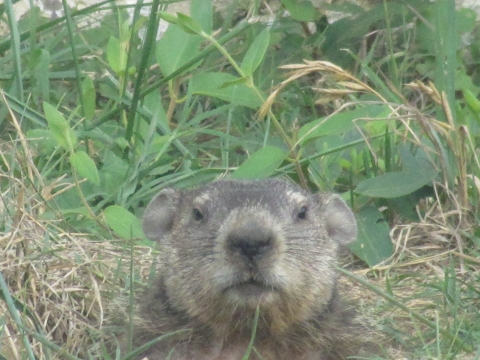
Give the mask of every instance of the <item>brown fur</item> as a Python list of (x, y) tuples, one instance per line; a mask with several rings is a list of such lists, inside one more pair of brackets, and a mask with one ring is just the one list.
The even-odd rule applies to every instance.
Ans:
[(233, 360), (242, 359), (251, 340), (255, 314), (258, 307), (259, 316), (250, 359), (295, 359), (338, 360), (357, 353), (362, 345), (359, 335), (365, 329), (356, 323), (352, 312), (342, 306), (336, 291), (337, 275), (330, 264), (337, 262), (339, 248), (355, 240), (356, 224), (352, 213), (339, 197), (331, 194), (313, 195), (285, 181), (271, 179), (259, 181), (220, 181), (195, 190), (165, 189), (152, 200), (145, 212), (144, 229), (148, 237), (159, 242), (161, 252), (156, 283), (141, 302), (138, 313), (140, 318), (134, 331), (134, 346), (139, 346), (159, 336), (179, 330), (185, 330), (155, 344), (141, 355), (151, 360), (164, 360), (170, 355), (172, 360), (203, 359)]

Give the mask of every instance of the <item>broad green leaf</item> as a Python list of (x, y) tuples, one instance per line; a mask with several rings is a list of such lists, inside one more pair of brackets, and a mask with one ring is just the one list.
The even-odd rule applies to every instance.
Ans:
[(465, 7), (466, 8), (461, 8), (455, 13), (456, 17), (456, 29), (460, 36), (464, 33), (468, 33), (469, 32), (474, 31), (475, 27), (477, 23), (477, 16), (476, 11), (471, 8)]
[(107, 150), (102, 160), (103, 166), (100, 171), (101, 186), (101, 190), (113, 197), (117, 196), (127, 176), (129, 168), (128, 162), (118, 156), (113, 152)]
[(259, 179), (266, 178), (274, 173), (282, 163), (287, 155), (284, 151), (277, 147), (267, 146), (255, 152), (247, 159), (233, 172), (232, 177), (236, 179)]
[(96, 93), (93, 82), (91, 78), (87, 76), (81, 83), (81, 87), (83, 99), (83, 104), (84, 106), (83, 113), (87, 121), (91, 120), (93, 118), (95, 111), (96, 97)]
[(389, 233), (389, 227), (382, 215), (383, 214), (373, 207), (365, 207), (360, 210), (356, 217), (357, 218), (358, 232), (358, 238), (349, 246), (353, 253), (368, 264), (371, 267), (390, 257), (393, 253), (393, 247)]
[(73, 150), (77, 140), (75, 134), (62, 114), (58, 110), (48, 103), (44, 102), (43, 104), (46, 120), (47, 118), (48, 125), (54, 137), (60, 146), (62, 146), (66, 150)]
[(250, 46), (245, 55), (241, 65), (242, 70), (244, 71), (246, 76), (252, 75), (263, 60), (265, 54), (269, 44), (270, 34), (268, 29), (266, 28), (256, 37)]
[(420, 169), (434, 170), (430, 162), (428, 155), (422, 147), (415, 149), (415, 153), (413, 154), (410, 146), (406, 144), (399, 144), (397, 147), (397, 151), (401, 160), (402, 168), (403, 171), (409, 171), (416, 172)]
[(145, 236), (142, 229), (141, 221), (132, 214), (122, 207), (117, 205), (112, 205), (107, 208), (103, 211), (107, 224), (116, 234), (125, 239), (140, 238), (144, 238)]
[(412, 170), (397, 172), (392, 172), (372, 178), (360, 182), (355, 190), (357, 193), (371, 197), (392, 198), (398, 197), (410, 194), (431, 182), (437, 175), (439, 172), (430, 165), (427, 164), (413, 172)]
[(241, 105), (256, 109), (261, 105), (261, 101), (252, 89), (242, 83), (238, 83), (228, 87), (223, 87), (225, 83), (233, 82), (239, 79), (232, 75), (225, 73), (200, 73), (193, 76), (190, 83), (190, 89), (193, 94), (197, 94), (215, 97), (230, 102), (234, 104)]
[(359, 108), (351, 111), (338, 113), (332, 116), (320, 118), (306, 124), (300, 128), (298, 135), (299, 140), (301, 144), (304, 144), (307, 140), (323, 136), (337, 134), (345, 132), (354, 128), (353, 120), (361, 118), (384, 118), (390, 113), (390, 109), (384, 105), (371, 105), (365, 107)]
[(194, 19), (186, 15), (181, 13), (177, 13), (177, 24), (186, 32), (190, 34), (200, 34), (202, 30), (200, 24)]
[[(164, 76), (168, 76), (173, 72), (186, 63), (199, 53), (199, 49), (202, 38), (197, 35), (192, 35), (188, 34), (177, 25), (169, 25), (169, 27), (158, 42), (156, 48), (156, 55), (157, 61)], [(199, 64), (192, 66), (192, 68), (197, 66)]]
[(427, 185), (419, 189), (408, 195), (394, 198), (388, 199), (388, 207), (393, 210), (404, 218), (416, 222), (420, 221), (419, 215), (417, 211), (416, 206), (420, 200), (430, 197), (435, 197), (435, 193), (433, 187)]
[(27, 137), (29, 140), (30, 144), (35, 146), (37, 150), (42, 150), (44, 153), (49, 154), (53, 153), (55, 149), (58, 145), (58, 143), (55, 139), (50, 129), (42, 129), (38, 128), (36, 129), (32, 129), (27, 132)]
[(311, 1), (286, 0), (281, 0), (282, 3), (294, 19), (300, 21), (314, 21), (319, 19), (321, 15), (319, 11), (314, 6)]
[(192, 17), (199, 23), (203, 31), (208, 34), (211, 34), (213, 26), (213, 11), (212, 0), (190, 0), (190, 13)]
[(33, 51), (32, 56), (31, 63), (30, 63), (35, 81), (37, 86), (32, 86), (33, 91), (38, 92), (37, 96), (38, 94), (43, 100), (48, 100), (50, 95), (50, 69), (51, 57), (49, 52), (45, 49), (38, 49)]
[(125, 49), (123, 49), (119, 40), (111, 35), (107, 44), (107, 60), (109, 65), (116, 74), (120, 73), (125, 71), (127, 60), (127, 55)]
[(90, 181), (96, 185), (99, 185), (100, 183), (98, 171), (95, 163), (84, 151), (78, 151), (70, 156), (70, 161), (73, 168), (77, 171), (79, 175), (86, 178)]

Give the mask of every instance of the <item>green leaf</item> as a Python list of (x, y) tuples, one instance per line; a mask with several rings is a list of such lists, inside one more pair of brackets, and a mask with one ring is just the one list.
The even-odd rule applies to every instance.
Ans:
[(120, 73), (125, 71), (127, 60), (127, 55), (125, 49), (123, 49), (119, 40), (111, 35), (107, 44), (107, 60), (109, 65), (116, 74)]
[(58, 145), (58, 143), (55, 139), (50, 129), (43, 129), (37, 128), (39, 129), (32, 129), (27, 132), (27, 137), (32, 145), (36, 146), (36, 149), (41, 150), (45, 154), (49, 154), (53, 153), (55, 149)]
[(66, 150), (72, 151), (76, 143), (77, 139), (75, 134), (62, 114), (58, 110), (48, 103), (44, 102), (43, 106), (48, 125), (54, 137), (60, 146), (61, 146)]
[(127, 176), (129, 169), (128, 162), (123, 159), (115, 154), (114, 152), (107, 150), (102, 160), (103, 166), (100, 172), (101, 188), (105, 193), (113, 197), (118, 196), (118, 192), (122, 190), (122, 186)]
[[(233, 103), (233, 104), (246, 106), (250, 108), (257, 109), (261, 104), (260, 100), (253, 90), (244, 84), (235, 82), (239, 79), (231, 74), (223, 73), (200, 73), (193, 76), (190, 83), (190, 89), (193, 94), (197, 94), (215, 97)], [(226, 87), (222, 87), (228, 83), (235, 83), (236, 85)]]
[(477, 16), (476, 11), (470, 8), (461, 8), (456, 11), (456, 29), (460, 36), (461, 34), (473, 31), (477, 23)]
[(194, 19), (186, 15), (181, 13), (177, 13), (177, 24), (186, 32), (190, 34), (200, 34), (202, 30), (200, 24)]
[(287, 155), (284, 151), (277, 147), (267, 146), (255, 152), (247, 159), (232, 173), (232, 177), (236, 179), (258, 179), (267, 178), (275, 172), (282, 163)]
[(86, 178), (90, 181), (96, 185), (99, 185), (100, 183), (98, 171), (95, 163), (84, 151), (78, 151), (70, 156), (70, 161), (73, 168), (77, 171), (79, 175)]
[(476, 96), (468, 89), (462, 89), (465, 101), (468, 107), (476, 114), (480, 113), (480, 102)]
[(390, 109), (384, 105), (372, 105), (360, 108), (351, 111), (338, 113), (332, 116), (319, 118), (301, 127), (298, 133), (298, 137), (301, 144), (303, 144), (308, 140), (322, 136), (338, 134), (345, 132), (354, 128), (353, 120), (361, 118), (384, 118), (390, 113)]
[[(308, 173), (309, 179), (319, 187), (329, 188), (333, 189), (341, 175), (342, 169), (341, 161), (342, 155), (342, 150), (328, 156), (322, 156), (314, 161), (310, 161), (308, 167)], [(326, 152), (330, 149), (338, 148), (340, 145), (345, 143), (344, 139), (339, 135), (334, 135), (330, 136), (327, 136), (315, 142), (315, 148), (310, 150), (316, 154), (321, 154)], [(309, 153), (305, 153), (306, 158), (310, 157)]]
[(81, 84), (81, 88), (83, 99), (83, 104), (84, 106), (83, 113), (87, 121), (91, 120), (93, 118), (95, 111), (96, 97), (96, 93), (92, 79), (90, 77), (86, 77)]
[(286, 0), (281, 0), (282, 3), (294, 19), (300, 21), (314, 21), (319, 19), (321, 15), (320, 13), (310, 1)]
[(414, 155), (409, 145), (403, 143), (398, 145), (397, 151), (401, 160), (402, 168), (403, 171), (407, 171), (415, 172), (426, 167), (426, 169), (433, 170), (433, 167), (429, 160), (429, 156), (422, 147), (415, 149)]
[(242, 70), (244, 71), (246, 76), (252, 75), (262, 61), (264, 57), (269, 44), (270, 34), (267, 28), (266, 28), (256, 37), (250, 46), (245, 55), (241, 65)]
[(49, 52), (45, 49), (37, 49), (32, 52), (32, 56), (30, 66), (32, 69), (36, 84), (37, 85), (32, 87), (33, 91), (38, 92), (38, 94), (42, 99), (47, 100), (50, 95), (50, 69), (51, 57)]
[(432, 165), (424, 161), (424, 166), (415, 170), (410, 170), (398, 172), (392, 172), (372, 178), (360, 182), (355, 190), (357, 193), (371, 197), (392, 198), (408, 195), (428, 184), (437, 176), (438, 172)]
[(212, 0), (190, 0), (190, 13), (193, 18), (199, 23), (203, 31), (208, 34), (211, 34), (213, 26), (213, 11)]
[(222, 89), (227, 88), (227, 87), (236, 85), (240, 84), (244, 84), (247, 82), (247, 78), (246, 77), (243, 77), (239, 78), (235, 78), (234, 80), (230, 81), (227, 82), (221, 85), (220, 89)]
[(420, 200), (430, 197), (435, 197), (433, 186), (423, 186), (423, 187), (408, 195), (394, 198), (388, 199), (387, 206), (406, 219), (416, 222), (419, 222), (420, 220), (416, 207)]
[(171, 144), (172, 138), (170, 135), (165, 135), (161, 136), (157, 134), (155, 134), (153, 138), (149, 148), (148, 149), (147, 154), (155, 154), (164, 153), (165, 151), (165, 147)]
[[(202, 40), (201, 36), (188, 34), (176, 25), (170, 25), (157, 44), (156, 49), (156, 55), (157, 61), (164, 76), (168, 76), (189, 61), (199, 53), (200, 44)], [(197, 67), (199, 63), (198, 63), (191, 68)]]
[(161, 11), (160, 13), (159, 11), (159, 16), (164, 20), (170, 23), (171, 24), (177, 24), (178, 22), (178, 17), (168, 12)]
[(358, 236), (357, 240), (350, 244), (350, 248), (353, 253), (368, 264), (371, 267), (376, 265), (389, 257), (393, 254), (393, 247), (389, 233), (389, 227), (382, 215), (383, 214), (373, 207), (365, 207), (357, 214)]
[(125, 239), (140, 238), (145, 238), (141, 225), (141, 221), (132, 214), (122, 207), (117, 205), (112, 205), (105, 209), (103, 212), (105, 219), (108, 225), (116, 234)]

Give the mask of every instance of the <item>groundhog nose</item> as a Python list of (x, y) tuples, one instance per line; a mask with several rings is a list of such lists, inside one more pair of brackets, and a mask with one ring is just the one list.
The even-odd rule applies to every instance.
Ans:
[(260, 229), (253, 226), (249, 228), (236, 229), (236, 231), (232, 231), (228, 236), (227, 240), (230, 250), (245, 257), (250, 261), (257, 259), (269, 252), (273, 244), (273, 236), (272, 232), (265, 229)]
[(271, 240), (269, 239), (260, 242), (255, 239), (250, 239), (239, 239), (231, 242), (231, 246), (233, 250), (239, 251), (242, 255), (246, 256), (252, 262), (256, 256), (257, 257), (260, 255), (264, 255), (268, 250), (271, 244)]

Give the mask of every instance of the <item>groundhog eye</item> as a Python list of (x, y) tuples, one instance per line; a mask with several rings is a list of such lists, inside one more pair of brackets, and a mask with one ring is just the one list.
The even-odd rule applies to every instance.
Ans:
[(307, 218), (307, 210), (308, 210), (306, 206), (302, 206), (299, 210), (297, 214), (297, 218), (301, 220), (303, 220)]
[(202, 213), (198, 208), (194, 208), (193, 211), (193, 217), (195, 221), (202, 221), (204, 217)]

